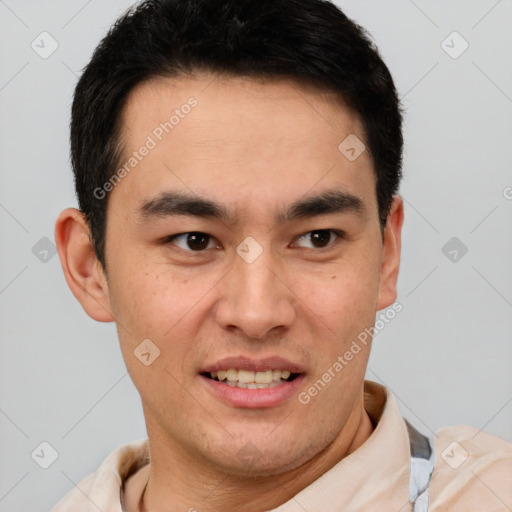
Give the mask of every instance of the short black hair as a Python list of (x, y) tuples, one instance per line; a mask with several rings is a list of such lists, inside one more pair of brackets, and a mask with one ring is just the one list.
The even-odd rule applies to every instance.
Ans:
[(76, 87), (72, 107), (70, 138), (72, 163), (79, 206), (90, 228), (94, 252), (105, 271), (105, 238), (108, 198), (94, 192), (113, 176), (120, 164), (121, 152), (121, 115), (129, 93), (138, 85), (158, 77), (176, 77), (203, 70), (231, 76), (262, 77), (272, 79), (291, 79), (312, 84), (329, 92), (336, 92), (360, 118), (364, 127), (365, 144), (374, 164), (379, 219), (382, 233), (402, 176), (402, 155), (403, 147), (401, 106), (391, 75), (371, 38), (365, 30), (346, 16), (336, 5), (326, 0), (146, 0), (127, 11), (111, 28), (95, 50)]

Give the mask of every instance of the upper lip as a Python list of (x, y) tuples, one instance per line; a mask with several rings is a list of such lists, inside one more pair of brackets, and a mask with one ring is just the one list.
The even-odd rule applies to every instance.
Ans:
[(293, 373), (304, 373), (304, 369), (300, 365), (277, 356), (268, 357), (261, 359), (255, 359), (243, 356), (236, 357), (228, 357), (211, 364), (206, 365), (199, 373), (204, 373), (229, 369), (239, 369), (251, 371), (280, 370), (287, 370)]

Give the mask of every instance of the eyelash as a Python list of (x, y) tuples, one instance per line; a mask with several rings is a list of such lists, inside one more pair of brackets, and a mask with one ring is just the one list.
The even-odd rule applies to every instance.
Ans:
[[(305, 248), (318, 252), (331, 249), (333, 245), (335, 245), (337, 240), (343, 239), (346, 237), (346, 233), (342, 231), (334, 229), (317, 229), (305, 233), (297, 237), (296, 240), (300, 240), (305, 237), (314, 233), (322, 233), (326, 232), (334, 234), (337, 237), (325, 247), (317, 248), (313, 248), (309, 247)], [(193, 231), (191, 232), (187, 232), (171, 235), (163, 239), (162, 243), (165, 244), (173, 243), (173, 240), (179, 237), (183, 236), (192, 235), (204, 235), (209, 237), (209, 243), (214, 237), (206, 233), (197, 231)], [(177, 248), (185, 252), (200, 254), (206, 252), (206, 249), (197, 251), (182, 248), (177, 246)]]

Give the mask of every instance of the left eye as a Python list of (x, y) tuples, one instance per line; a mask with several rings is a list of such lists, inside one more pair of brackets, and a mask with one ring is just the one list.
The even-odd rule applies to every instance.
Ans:
[[(173, 243), (182, 249), (188, 251), (199, 252), (209, 248), (215, 247), (215, 244), (213, 244), (211, 236), (205, 233), (199, 232), (190, 232), (188, 233), (184, 233), (172, 236), (166, 241)], [(176, 242), (177, 241), (181, 241), (181, 244)]]
[(301, 236), (297, 241), (304, 241), (307, 243), (309, 240), (312, 244), (312, 248), (323, 248), (332, 245), (333, 241), (330, 240), (334, 237), (334, 239), (341, 237), (341, 234), (334, 230), (314, 230), (316, 231), (311, 231)]

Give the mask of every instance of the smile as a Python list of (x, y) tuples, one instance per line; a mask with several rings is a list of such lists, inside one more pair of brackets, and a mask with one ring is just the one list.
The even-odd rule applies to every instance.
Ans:
[(295, 379), (299, 375), (296, 373), (292, 373), (288, 370), (282, 370), (278, 369), (262, 371), (252, 371), (240, 369), (228, 368), (230, 369), (207, 372), (203, 375), (207, 377), (232, 387), (251, 389), (266, 389), (278, 386)]

